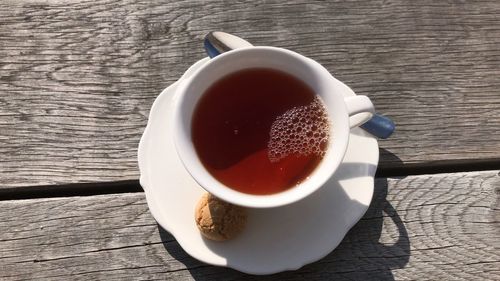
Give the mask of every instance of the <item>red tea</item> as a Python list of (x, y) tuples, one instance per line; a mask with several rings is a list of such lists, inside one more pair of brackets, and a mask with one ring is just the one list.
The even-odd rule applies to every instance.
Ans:
[(282, 71), (264, 68), (252, 68), (236, 72), (222, 78), (208, 88), (196, 106), (192, 122), (192, 137), (196, 152), (205, 167), (218, 181), (235, 190), (250, 194), (272, 194), (286, 190), (298, 184), (308, 177), (321, 161), (328, 142), (329, 123), (324, 106), (312, 89), (302, 81)]

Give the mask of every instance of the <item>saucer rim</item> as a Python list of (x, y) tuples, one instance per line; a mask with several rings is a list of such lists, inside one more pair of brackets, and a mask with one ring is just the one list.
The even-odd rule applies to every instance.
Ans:
[[(191, 251), (187, 239), (180, 238), (181, 233), (177, 233), (169, 223), (164, 222), (161, 215), (152, 190), (149, 186), (149, 177), (146, 151), (150, 148), (148, 140), (151, 133), (151, 121), (153, 118), (161, 100), (167, 98), (175, 99), (174, 95), (170, 92), (176, 89), (181, 81), (196, 70), (196, 68), (205, 63), (210, 58), (204, 58), (196, 62), (190, 67), (186, 71), (179, 79), (164, 89), (156, 98), (152, 106), (148, 117), (148, 121), (143, 134), (140, 140), (138, 150), (138, 160), (140, 175), (140, 184), (144, 190), (147, 204), (152, 215), (160, 226), (170, 233), (187, 253), (193, 257), (205, 263), (217, 266), (229, 267), (245, 273), (257, 275), (266, 275), (291, 270), (295, 270), (319, 260), (323, 258), (336, 249), (350, 229), (357, 223), (366, 212), (370, 204), (366, 205), (358, 217), (353, 217), (342, 232), (342, 239), (335, 245), (330, 245), (329, 250), (323, 255), (319, 255), (313, 258), (305, 260), (299, 264), (288, 266), (283, 266), (279, 269), (258, 271), (251, 271), (247, 270), (243, 267), (239, 267), (232, 264), (226, 264), (207, 259), (200, 255)], [(375, 161), (375, 169), (368, 175), (370, 182), (370, 186), (369, 203), (373, 199), (374, 189), (374, 176), (379, 159), (379, 155), (377, 152)], [(365, 136), (371, 136), (359, 129), (354, 129), (360, 131)], [(377, 151), (379, 150), (378, 143), (375, 138)], [(352, 91), (350, 94), (355, 95)]]

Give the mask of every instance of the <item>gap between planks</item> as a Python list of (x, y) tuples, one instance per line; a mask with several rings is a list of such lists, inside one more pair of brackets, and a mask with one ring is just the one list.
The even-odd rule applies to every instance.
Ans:
[[(0, 201), (9, 200), (32, 199), (58, 197), (85, 196), (91, 196), (105, 194), (142, 192), (143, 190), (138, 180), (125, 180), (121, 181), (94, 183), (76, 183), (57, 185), (46, 185), (19, 187), (0, 189)], [(459, 161), (453, 160), (453, 163), (448, 163), (444, 161), (431, 162), (429, 163), (402, 165), (398, 167), (379, 168), (376, 173), (375, 177), (379, 178), (390, 177), (400, 177), (416, 175), (468, 172), (500, 170), (500, 159), (485, 159), (483, 160), (469, 160)]]

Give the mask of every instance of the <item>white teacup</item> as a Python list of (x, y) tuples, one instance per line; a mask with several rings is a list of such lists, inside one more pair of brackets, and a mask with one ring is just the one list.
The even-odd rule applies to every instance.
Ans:
[[(174, 140), (179, 157), (187, 170), (199, 185), (209, 192), (225, 201), (242, 206), (258, 208), (277, 207), (292, 203), (304, 198), (318, 189), (333, 175), (339, 166), (347, 149), (350, 128), (358, 126), (370, 119), (374, 111), (373, 105), (368, 97), (359, 95), (345, 97), (344, 93), (353, 91), (348, 87), (333, 77), (323, 66), (311, 59), (289, 50), (273, 47), (253, 47), (233, 50), (222, 54), (214, 58), (204, 65), (189, 77), (181, 81), (174, 98)], [(308, 178), (299, 184), (285, 191), (268, 195), (256, 195), (239, 192), (221, 183), (207, 171), (196, 153), (191, 134), (192, 116), (198, 101), (212, 84), (227, 75), (243, 69), (256, 67), (276, 69), (290, 74), (300, 79), (312, 88), (324, 103), (331, 123), (329, 144), (322, 160)]]

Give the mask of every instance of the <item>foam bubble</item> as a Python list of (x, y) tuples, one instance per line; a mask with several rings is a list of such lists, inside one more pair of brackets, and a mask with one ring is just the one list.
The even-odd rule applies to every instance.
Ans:
[(326, 109), (319, 97), (316, 97), (309, 105), (292, 108), (280, 116), (276, 118), (271, 127), (270, 136), (270, 140), (268, 144), (268, 156), (271, 162), (276, 162), (292, 154), (308, 155), (313, 154), (324, 156), (329, 139), (330, 125)]

